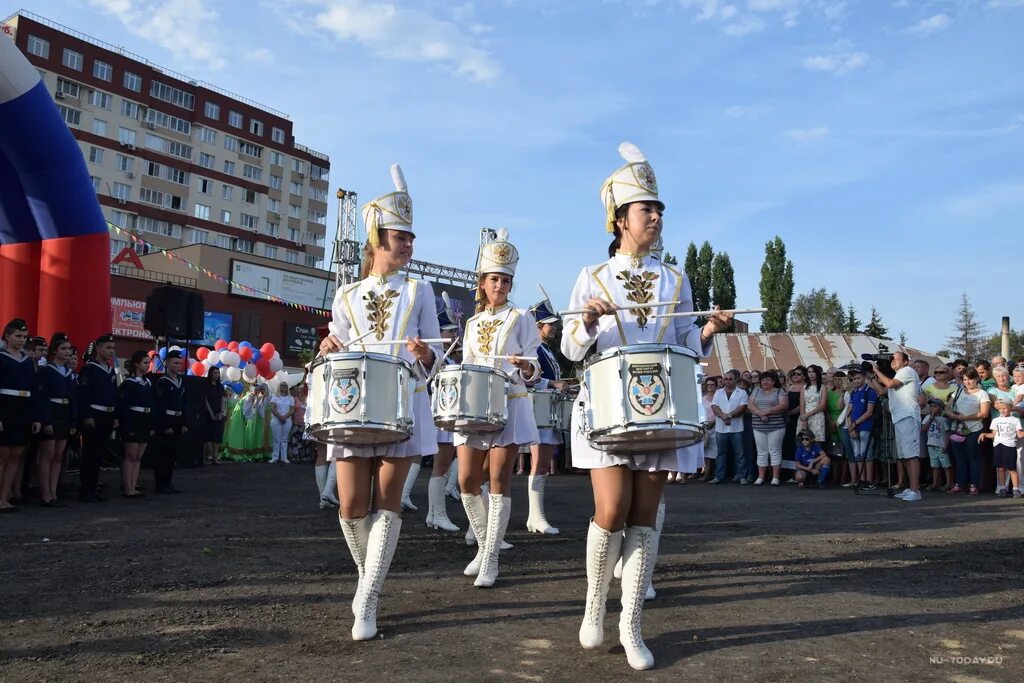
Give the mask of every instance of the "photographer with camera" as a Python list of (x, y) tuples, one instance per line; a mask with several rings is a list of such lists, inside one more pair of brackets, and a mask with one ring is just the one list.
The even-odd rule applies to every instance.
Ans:
[(869, 360), (873, 375), (869, 380), (879, 394), (887, 394), (895, 435), (897, 457), (904, 462), (906, 467), (908, 488), (895, 496), (907, 502), (920, 501), (920, 462), (919, 458), (921, 418), (919, 399), (920, 385), (918, 374), (910, 365), (909, 356), (903, 352), (886, 353), (887, 349), (880, 346), (880, 353), (864, 355), (865, 360)]

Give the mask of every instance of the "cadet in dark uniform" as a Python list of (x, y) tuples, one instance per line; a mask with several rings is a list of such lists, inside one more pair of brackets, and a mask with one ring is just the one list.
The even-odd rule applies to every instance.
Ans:
[(165, 374), (156, 381), (154, 404), (157, 446), (157, 452), (155, 472), (155, 492), (161, 494), (181, 492), (172, 485), (173, 471), (176, 458), (181, 449), (181, 436), (188, 430), (184, 424), (185, 388), (180, 373), (183, 366), (183, 360), (179, 351), (173, 350), (168, 352), (165, 361)]
[(126, 377), (119, 387), (118, 400), (118, 413), (124, 450), (124, 456), (122, 462), (122, 496), (126, 498), (137, 498), (145, 496), (137, 487), (141, 461), (150, 438), (154, 434), (153, 411), (153, 389), (150, 379), (146, 376), (150, 368), (150, 357), (143, 351), (137, 351), (125, 363)]
[(108, 334), (98, 338), (86, 353), (86, 362), (79, 376), (78, 414), (81, 419), (81, 431), (83, 442), (80, 471), (81, 486), (80, 499), (84, 502), (101, 502), (106, 500), (97, 491), (101, 463), (108, 450), (112, 433), (119, 426), (116, 414), (117, 386), (117, 375), (112, 363), (115, 355), (114, 335)]
[(63, 503), (57, 499), (57, 491), (65, 448), (69, 439), (77, 431), (78, 417), (77, 384), (72, 370), (69, 366), (72, 346), (66, 334), (59, 332), (54, 334), (49, 344), (46, 364), (39, 367), (37, 374), (37, 385), (42, 424), (36, 456), (41, 505), (48, 507), (64, 507)]
[(35, 385), (35, 359), (23, 351), (28, 339), (28, 327), (23, 319), (14, 319), (4, 327), (3, 337), (6, 347), (0, 351), (0, 513), (13, 512), (19, 509), (10, 503), (12, 488), (26, 447), (30, 442), (31, 436), (39, 431), (38, 397), (32, 395)]

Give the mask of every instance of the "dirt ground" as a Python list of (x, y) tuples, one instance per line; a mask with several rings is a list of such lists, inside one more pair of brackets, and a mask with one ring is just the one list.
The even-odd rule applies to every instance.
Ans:
[[(583, 607), (585, 531), (592, 505), (586, 476), (556, 476), (549, 481), (549, 518), (563, 533), (547, 538), (525, 532), (525, 477), (516, 477), (509, 535), (516, 547), (502, 554), (502, 572), (494, 590), (477, 589), (460, 572), (473, 553), (459, 535), (425, 529), (426, 471), (413, 492), (421, 511), (405, 515), (401, 540), (382, 600), (378, 640), (351, 642), (350, 601), (356, 575), (332, 512), (317, 509), (311, 465), (233, 464), (179, 472), (176, 482), (186, 493), (55, 509), (31, 507), (0, 519), (0, 681), (72, 680), (519, 680), (924, 681), (1020, 681), (1024, 676), (1024, 504), (1014, 500), (931, 494), (919, 505), (837, 489), (825, 491), (688, 484), (668, 488), (667, 518), (656, 575), (657, 601), (646, 603), (645, 634), (657, 668), (644, 673), (630, 671), (617, 641), (618, 587), (612, 583), (604, 649), (584, 652), (576, 640)], [(465, 529), (462, 507), (448, 500), (451, 518)], [(113, 489), (117, 474), (103, 473)]]

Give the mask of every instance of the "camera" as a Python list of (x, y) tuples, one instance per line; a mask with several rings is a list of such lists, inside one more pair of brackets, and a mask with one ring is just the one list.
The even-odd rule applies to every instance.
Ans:
[(884, 344), (879, 344), (878, 349), (878, 353), (870, 354), (861, 354), (862, 362), (861, 367), (867, 377), (871, 377), (874, 373), (870, 361), (877, 363), (879, 369), (887, 378), (893, 378), (896, 372), (892, 369), (891, 362), (894, 356), (889, 350), (888, 346)]

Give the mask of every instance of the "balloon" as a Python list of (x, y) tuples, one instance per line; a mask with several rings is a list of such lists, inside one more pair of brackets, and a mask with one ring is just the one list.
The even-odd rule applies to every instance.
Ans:
[(222, 353), (223, 352), (215, 350), (207, 353), (206, 360), (213, 364), (220, 362)]
[(258, 375), (258, 370), (256, 366), (252, 364), (248, 364), (245, 368), (243, 372), (243, 376), (251, 381), (255, 379)]
[(161, 360), (165, 360), (168, 352), (168, 348), (166, 347), (161, 347), (158, 353)]
[(261, 359), (262, 355), (258, 349), (253, 349), (252, 352), (252, 356), (250, 360), (254, 362), (258, 361)]
[(261, 356), (271, 356), (275, 353), (275, 348), (273, 344), (269, 342), (265, 342), (260, 348)]
[(180, 346), (177, 345), (173, 345), (168, 348), (169, 351), (173, 351), (175, 350), (180, 351), (182, 350)]
[(196, 352), (196, 358), (201, 361), (206, 360), (206, 359), (210, 353), (210, 349), (203, 347), (199, 347)]
[(256, 364), (257, 369), (261, 376), (270, 370), (270, 361), (266, 359), (260, 359)]
[(156, 350), (149, 350), (148, 352), (148, 356), (152, 358), (154, 356), (158, 353), (157, 352)]
[(234, 351), (228, 351), (226, 352), (222, 352), (221, 357), (222, 362), (229, 366), (233, 367), (237, 367), (240, 362), (240, 358), (238, 353)]
[(241, 372), (238, 368), (232, 367), (228, 367), (225, 373), (228, 380), (232, 382), (238, 382), (241, 378)]
[(251, 346), (239, 346), (238, 354), (242, 360), (247, 362), (251, 360), (253, 354), (253, 350)]
[(227, 348), (231, 351), (236, 351), (239, 345), (240, 344), (236, 341), (232, 341), (228, 344)]
[(273, 354), (272, 358), (280, 358), (280, 354), (279, 351), (275, 350)]
[(241, 394), (244, 389), (244, 385), (240, 382), (236, 382), (230, 385), (233, 391), (237, 394)]
[(283, 361), (279, 357), (275, 357), (269, 361), (269, 367), (272, 372), (276, 373), (283, 369)]
[(242, 348), (253, 348), (251, 343), (248, 341), (243, 341), (239, 343), (239, 347)]
[(193, 374), (200, 377), (205, 376), (206, 372), (206, 366), (200, 362), (196, 362), (191, 365), (191, 370)]
[(216, 341), (214, 347), (215, 351), (220, 351), (228, 346), (228, 342), (222, 339)]

